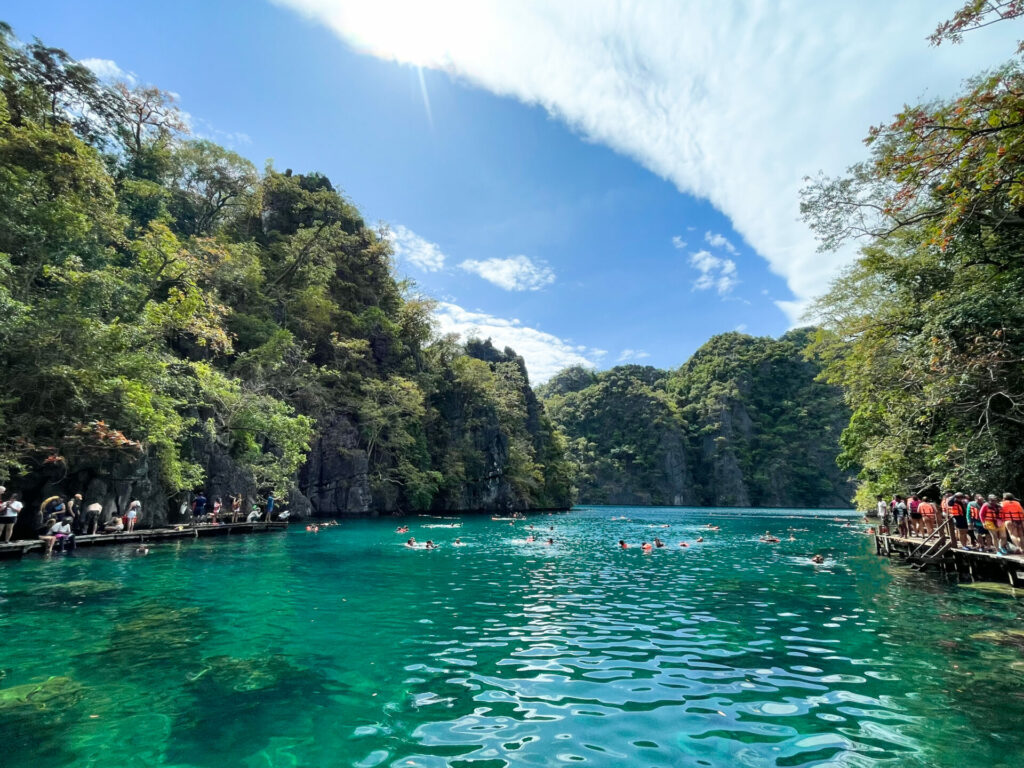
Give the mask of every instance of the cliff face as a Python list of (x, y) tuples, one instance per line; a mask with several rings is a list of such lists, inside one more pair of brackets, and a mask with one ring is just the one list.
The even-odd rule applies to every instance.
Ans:
[(625, 366), (597, 374), (577, 369), (564, 372), (540, 390), (555, 420), (566, 433), (577, 471), (579, 503), (737, 506), (848, 507), (854, 490), (852, 476), (837, 468), (838, 438), (849, 416), (837, 390), (814, 380), (819, 370), (801, 355), (809, 340), (809, 331), (793, 331), (777, 340), (728, 333), (711, 339), (686, 364), (674, 371), (659, 371), (651, 367)]

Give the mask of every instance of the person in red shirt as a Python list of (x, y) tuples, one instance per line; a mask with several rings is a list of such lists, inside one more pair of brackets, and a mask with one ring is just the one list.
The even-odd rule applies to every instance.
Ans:
[(1007, 536), (1018, 549), (1024, 549), (1024, 509), (1011, 493), (1004, 493), (1001, 508), (1001, 516), (1005, 524)]
[(980, 508), (979, 515), (984, 527), (991, 537), (998, 552), (1005, 554), (1005, 526), (1001, 514), (1000, 505), (997, 497), (993, 494), (989, 494), (987, 502)]

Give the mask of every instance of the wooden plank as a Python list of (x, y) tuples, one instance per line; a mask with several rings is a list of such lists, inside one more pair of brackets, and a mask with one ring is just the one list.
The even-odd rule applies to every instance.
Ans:
[[(75, 536), (76, 547), (139, 543), (220, 535), (228, 535), (233, 532), (246, 533), (256, 533), (272, 531), (283, 531), (287, 529), (288, 522), (272, 521), (274, 522), (254, 522), (228, 523), (216, 525), (181, 526), (155, 529), (139, 529), (129, 533), (96, 534)], [(0, 559), (19, 557), (30, 551), (45, 551), (45, 544), (42, 540), (18, 540), (6, 543), (0, 543)]]

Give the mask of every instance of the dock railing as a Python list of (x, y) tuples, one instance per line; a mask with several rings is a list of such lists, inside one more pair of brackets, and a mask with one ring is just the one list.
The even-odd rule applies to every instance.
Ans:
[(920, 544), (908, 553), (908, 559), (919, 559), (926, 562), (931, 561), (939, 557), (952, 547), (955, 540), (954, 525), (952, 519), (948, 518), (940, 523), (932, 533), (925, 537)]

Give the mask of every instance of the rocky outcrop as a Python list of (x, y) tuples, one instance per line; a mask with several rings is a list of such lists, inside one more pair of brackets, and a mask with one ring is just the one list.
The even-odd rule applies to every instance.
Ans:
[(369, 467), (367, 453), (360, 445), (358, 432), (354, 423), (347, 416), (335, 416), (320, 424), (306, 461), (298, 474), (297, 491), (291, 495), (291, 510), (298, 516), (320, 516), (377, 514), (383, 510), (373, 503), (369, 480)]

